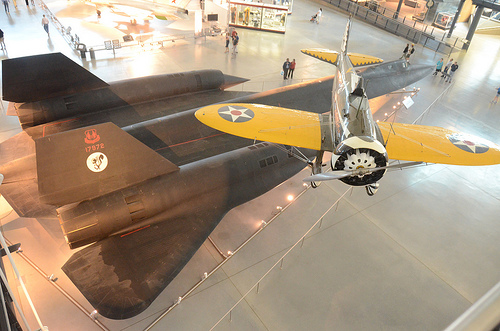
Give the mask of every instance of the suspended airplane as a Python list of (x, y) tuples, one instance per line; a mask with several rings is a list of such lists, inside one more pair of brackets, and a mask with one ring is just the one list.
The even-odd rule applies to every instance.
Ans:
[[(266, 192), (301, 171), (317, 155), (317, 150), (300, 148), (303, 159), (292, 157), (297, 148), (253, 141), (227, 134), (200, 123), (193, 114), (201, 107), (224, 102), (266, 105), (307, 109), (326, 123), (329, 117), (321, 114), (331, 103), (332, 76), (255, 94), (225, 91), (224, 88), (246, 81), (240, 78), (226, 75), (217, 70), (204, 70), (138, 78), (110, 83), (104, 82), (61, 54), (47, 54), (2, 61), (3, 99), (9, 101), (8, 114), (18, 116), (24, 131), (0, 144), (0, 173), (5, 176), (0, 192), (20, 217), (58, 219), (64, 236), (70, 248), (80, 248), (61, 268), (101, 316), (114, 319), (130, 318), (144, 311), (178, 274), (229, 210)], [(431, 73), (434, 66), (407, 65), (403, 59), (362, 68), (358, 72), (367, 83), (365, 91), (369, 98), (380, 96), (409, 85)], [(231, 110), (226, 117), (237, 124), (244, 124), (249, 117)], [(370, 57), (360, 57), (353, 61), (360, 64), (381, 61)]]
[[(301, 52), (334, 64), (336, 68), (333, 84), (331, 108), (326, 114), (318, 114), (294, 109), (258, 104), (241, 104), (233, 103), (213, 105), (199, 109), (195, 114), (201, 122), (223, 132), (250, 139), (288, 145), (316, 150), (318, 155), (312, 164), (312, 175), (304, 179), (315, 187), (322, 181), (338, 179), (349, 185), (365, 187), (368, 195), (374, 195), (379, 187), (379, 181), (388, 169), (412, 166), (422, 162), (461, 165), (488, 165), (500, 163), (500, 147), (489, 141), (461, 133), (437, 127), (374, 121), (367, 96), (365, 79), (354, 70), (353, 62), (370, 58), (359, 54), (349, 55), (347, 51), (351, 19), (348, 20), (340, 52), (314, 49)], [(323, 155), (325, 151), (333, 153), (330, 162), (331, 172), (322, 173)], [(389, 159), (409, 161), (408, 163), (389, 165)]]

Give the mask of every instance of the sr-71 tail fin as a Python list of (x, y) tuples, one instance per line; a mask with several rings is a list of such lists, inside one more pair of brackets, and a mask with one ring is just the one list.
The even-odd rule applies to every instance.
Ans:
[(38, 139), (36, 145), (38, 185), (41, 202), (58, 206), (93, 198), (111, 192), (124, 188), (163, 174), (178, 170), (178, 167), (149, 148), (112, 123), (105, 123), (99, 125), (73, 130)]

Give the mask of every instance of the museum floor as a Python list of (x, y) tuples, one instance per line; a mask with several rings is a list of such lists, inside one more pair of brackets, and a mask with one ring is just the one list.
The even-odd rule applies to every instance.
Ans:
[[(310, 173), (307, 169), (266, 195), (230, 211), (211, 236), (222, 252), (233, 251), (265, 223), (270, 224), (155, 325), (150, 330), (332, 330), (442, 330), (500, 280), (500, 166), (472, 167), (430, 165), (386, 174), (376, 195), (368, 198), (363, 188), (352, 189), (339, 182), (326, 182), (316, 189), (304, 187), (301, 180)], [(115, 57), (111, 51), (98, 51), (95, 60), (81, 60), (51, 23), (49, 39), (40, 24), (43, 12), (40, 7), (27, 9), (25, 3), (17, 0), (18, 9), (11, 8), (11, 16), (0, 11), (0, 27), (4, 32), (8, 53), (0, 53), (1, 59), (51, 52), (62, 52), (106, 81), (205, 68), (217, 68), (225, 73), (252, 79), (237, 89), (257, 92), (332, 74), (332, 66), (299, 53), (302, 47), (339, 48), (347, 17), (343, 14), (308, 0), (295, 0), (285, 35), (240, 29), (239, 54), (224, 54), (224, 37), (189, 38), (170, 43), (162, 48), (156, 45), (118, 49)], [(13, 255), (43, 324), (51, 330), (143, 330), (223, 259), (208, 240), (173, 282), (145, 312), (131, 319), (116, 321), (100, 317), (95, 321), (88, 315), (93, 309), (59, 268), (73, 254), (65, 243), (57, 219), (20, 219), (1, 198), (0, 220), (5, 237), (12, 243), (21, 242), (24, 254), (31, 264), (19, 254)], [(451, 54), (460, 65), (452, 84), (431, 75), (415, 85), (421, 89), (410, 109), (399, 109), (395, 115), (398, 122), (440, 126), (473, 134), (500, 144), (500, 105), (490, 104), (500, 83), (500, 38), (476, 34), (468, 51)], [(69, 25), (89, 47), (119, 37), (130, 28), (145, 32), (164, 29), (164, 33), (180, 34), (190, 28), (182, 21), (163, 26), (157, 20), (150, 26), (130, 26), (124, 23), (118, 29), (95, 22), (95, 10), (82, 9), (80, 2), (63, 0), (46, 3), (63, 24)], [(388, 61), (399, 58), (406, 41), (355, 19), (349, 43), (349, 51), (378, 56)], [(402, 93), (371, 99), (374, 118), (383, 120), (402, 97)], [(21, 131), (16, 117), (5, 116), (7, 103), (3, 102), (0, 136), (1, 142)], [(12, 289), (18, 294), (32, 330), (38, 327), (8, 262), (4, 259)], [(410, 62), (434, 64), (442, 55), (418, 46)], [(284, 82), (279, 74), (286, 56), (297, 61), (294, 79)], [(320, 5), (325, 10), (321, 24), (312, 24), (308, 20)], [(58, 279), (54, 283), (43, 276), (52, 274)], [(246, 294), (244, 298), (229, 314), (230, 309)], [(295, 199), (290, 205), (287, 199), (289, 194)], [(316, 223), (304, 240), (300, 239)], [(82, 311), (70, 298), (82, 305)]]

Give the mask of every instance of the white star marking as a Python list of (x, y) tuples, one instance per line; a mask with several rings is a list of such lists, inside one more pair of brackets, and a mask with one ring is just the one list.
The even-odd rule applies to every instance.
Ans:
[[(476, 153), (476, 147), (478, 147), (475, 143), (467, 140), (463, 140), (461, 141), (457, 141), (453, 143), (458, 146), (462, 146), (467, 148), (471, 150), (474, 153)], [(484, 146), (479, 146), (479, 147), (483, 147), (484, 149)]]
[(231, 117), (232, 122), (234, 122), (240, 118), (241, 117), (250, 119), (253, 117), (251, 116), (250, 116), (245, 113), (247, 109), (236, 109), (236, 108), (231, 106), (227, 106), (229, 110), (225, 111), (221, 111), (218, 113), (226, 115), (230, 115)]

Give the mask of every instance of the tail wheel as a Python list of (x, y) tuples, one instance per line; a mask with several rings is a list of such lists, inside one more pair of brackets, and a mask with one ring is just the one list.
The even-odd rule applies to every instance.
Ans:
[(373, 196), (378, 190), (379, 186), (379, 183), (373, 183), (375, 184), (370, 184), (366, 186), (365, 187), (366, 191), (369, 196)]
[[(318, 174), (322, 172), (322, 166), (324, 151), (321, 150), (317, 152), (316, 157), (313, 163), (312, 164), (312, 175)], [(322, 183), (320, 182), (311, 182), (311, 186), (312, 188), (316, 188)]]

